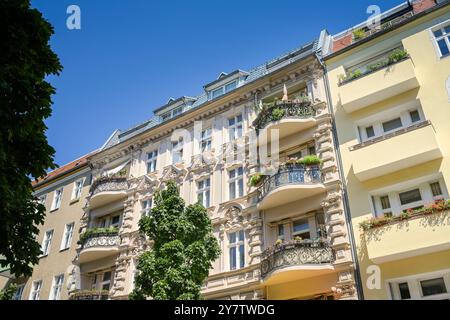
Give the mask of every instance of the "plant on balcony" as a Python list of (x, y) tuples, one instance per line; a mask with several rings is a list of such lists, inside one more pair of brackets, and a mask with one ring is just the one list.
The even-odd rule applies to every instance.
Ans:
[(284, 116), (286, 111), (280, 108), (274, 108), (272, 111), (271, 118), (272, 116), (272, 121), (277, 121), (281, 120)]
[(281, 239), (277, 239), (275, 243), (275, 246), (278, 246), (283, 244), (283, 240)]
[(5, 300), (12, 300), (17, 290), (17, 285), (13, 284), (11, 284), (1, 291), (0, 292), (0, 301)]
[(255, 187), (260, 184), (261, 180), (262, 182), (263, 175), (259, 173), (254, 174), (256, 175), (251, 176), (249, 182), (250, 186)]
[(395, 63), (404, 59), (408, 56), (408, 53), (404, 50), (400, 49), (396, 49), (389, 55), (388, 59), (388, 63), (391, 64)]
[(361, 40), (362, 39), (366, 37), (366, 32), (361, 28), (353, 30), (353, 37), (355, 41)]
[(359, 225), (362, 230), (365, 231), (388, 224), (392, 222), (403, 221), (416, 217), (425, 216), (433, 214), (450, 210), (450, 200), (439, 199), (431, 204), (418, 208), (413, 209), (413, 208), (406, 210), (396, 217), (384, 217), (370, 218), (360, 223)]
[(143, 217), (139, 222), (139, 228), (141, 233), (146, 235), (154, 241), (153, 248), (141, 254), (138, 260), (137, 273), (135, 280), (135, 288), (130, 295), (130, 299), (145, 299), (151, 297), (156, 300), (198, 300), (201, 296), (201, 289), (212, 267), (212, 262), (216, 260), (220, 254), (219, 244), (213, 233), (212, 223), (205, 208), (199, 203), (185, 207), (185, 201), (180, 197), (177, 184), (171, 180), (164, 190), (157, 192), (155, 196), (155, 205), (150, 216)]
[(297, 160), (297, 164), (305, 166), (314, 166), (322, 164), (322, 160), (316, 155), (309, 155)]
[(81, 244), (85, 242), (88, 239), (92, 237), (100, 236), (105, 235), (117, 235), (119, 230), (117, 227), (110, 227), (106, 228), (94, 228), (88, 229), (83, 233), (80, 236), (79, 244), (80, 243)]
[(295, 239), (293, 240), (298, 241), (302, 241), (303, 239), (299, 236), (297, 236), (293, 238)]
[(380, 61), (374, 64), (369, 65), (367, 68), (372, 72), (376, 71), (385, 67), (389, 64), (389, 61), (387, 60), (382, 60), (384, 61)]
[(70, 295), (69, 300), (76, 300), (82, 298), (95, 297), (99, 296), (100, 297), (109, 295), (109, 291), (107, 290), (80, 290)]

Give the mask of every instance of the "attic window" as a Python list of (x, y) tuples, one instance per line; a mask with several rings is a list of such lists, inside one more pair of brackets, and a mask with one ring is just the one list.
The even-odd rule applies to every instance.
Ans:
[(211, 98), (214, 99), (233, 90), (237, 87), (237, 80), (235, 80), (225, 85), (211, 91)]

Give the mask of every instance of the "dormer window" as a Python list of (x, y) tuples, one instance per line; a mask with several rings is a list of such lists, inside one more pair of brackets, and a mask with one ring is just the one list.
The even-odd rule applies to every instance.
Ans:
[(163, 121), (165, 121), (169, 119), (173, 118), (179, 115), (183, 112), (183, 107), (178, 107), (161, 115), (162, 122)]
[(211, 98), (214, 99), (233, 90), (237, 87), (237, 80), (236, 80), (216, 89), (212, 90), (211, 94)]

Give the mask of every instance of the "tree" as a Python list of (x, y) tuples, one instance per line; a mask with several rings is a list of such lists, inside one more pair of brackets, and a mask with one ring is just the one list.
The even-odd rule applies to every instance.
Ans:
[(0, 301), (3, 300), (12, 300), (17, 290), (17, 286), (14, 284), (10, 284), (9, 286), (2, 291), (0, 291)]
[(137, 269), (138, 273), (135, 279), (135, 288), (129, 299), (144, 299), (148, 297), (158, 300), (195, 300), (200, 299), (200, 292), (201, 286), (207, 277), (212, 266), (212, 262), (219, 257), (220, 251), (217, 239), (213, 236), (211, 222), (204, 207), (200, 203), (185, 207), (185, 201), (180, 197), (175, 182), (169, 182), (167, 188), (157, 193), (155, 197), (155, 206), (151, 211), (150, 215), (142, 218), (139, 223), (140, 231), (153, 240), (153, 249), (143, 253), (139, 258)]
[(2, 0), (0, 4), (0, 119), (1, 126), (0, 135), (0, 266), (9, 266), (12, 273), (18, 276), (31, 274), (33, 264), (37, 264), (40, 253), (40, 247), (36, 239), (38, 232), (38, 226), (44, 222), (46, 208), (36, 202), (30, 178), (36, 179), (45, 175), (47, 169), (55, 169), (54, 158), (55, 150), (49, 145), (45, 133), (47, 127), (43, 121), (51, 115), (52, 96), (56, 90), (44, 79), (49, 75), (58, 75), (62, 68), (57, 56), (51, 49), (48, 42), (53, 32), (53, 28), (36, 9), (30, 9), (30, 0)]

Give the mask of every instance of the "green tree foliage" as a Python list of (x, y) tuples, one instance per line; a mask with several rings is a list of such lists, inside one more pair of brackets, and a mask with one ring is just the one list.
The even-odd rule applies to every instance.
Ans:
[(0, 301), (3, 300), (12, 300), (12, 299), (14, 295), (17, 290), (17, 286), (15, 284), (11, 284), (5, 289), (1, 291), (0, 292)]
[(219, 257), (220, 251), (217, 239), (213, 236), (211, 222), (204, 207), (200, 203), (186, 207), (184, 201), (180, 196), (175, 183), (170, 181), (165, 189), (157, 193), (155, 197), (155, 206), (151, 211), (150, 215), (141, 219), (139, 223), (140, 231), (154, 241), (152, 250), (146, 251), (140, 256), (137, 268), (138, 272), (135, 281), (136, 286), (129, 298), (134, 299), (142, 299), (149, 297), (159, 300), (195, 300), (200, 299), (200, 288), (208, 275), (213, 261)]
[(45, 215), (44, 207), (36, 203), (30, 179), (43, 176), (47, 169), (54, 169), (54, 150), (48, 143), (45, 133), (47, 128), (43, 121), (51, 115), (51, 96), (56, 91), (45, 79), (47, 75), (58, 75), (62, 68), (57, 56), (51, 49), (48, 42), (53, 32), (52, 26), (44, 19), (39, 11), (31, 8), (29, 0), (1, 0), (0, 5), (0, 134), (0, 265), (9, 267), (16, 276), (32, 274), (32, 265), (37, 263), (41, 248), (35, 239), (38, 232), (37, 226), (43, 223)]

